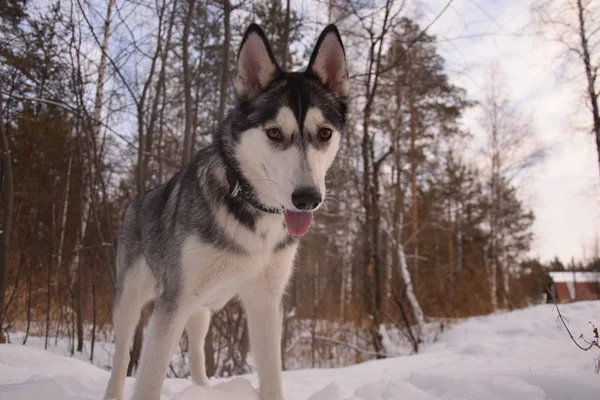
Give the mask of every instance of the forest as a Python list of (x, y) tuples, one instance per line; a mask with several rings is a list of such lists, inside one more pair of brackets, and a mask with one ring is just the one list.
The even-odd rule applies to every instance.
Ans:
[[(305, 68), (316, 37), (327, 23), (336, 23), (345, 42), (351, 84), (349, 124), (329, 180), (325, 206), (318, 212), (298, 254), (295, 274), (286, 294), (282, 359), (285, 369), (344, 366), (371, 359), (415, 353), (455, 319), (520, 308), (543, 302), (550, 270), (574, 269), (558, 260), (545, 264), (531, 256), (535, 215), (520, 196), (519, 177), (546, 157), (530, 118), (515, 108), (498, 64), (490, 65), (484, 100), (475, 102), (449, 76), (435, 36), (427, 30), (431, 21), (418, 19), (401, 0), (296, 1), (266, 0), (178, 0), (128, 1), (52, 0), (42, 1), (8, 0), (0, 1), (0, 136), (2, 140), (2, 253), (0, 268), (0, 342), (10, 341), (12, 331), (43, 338), (46, 347), (67, 337), (71, 354), (84, 353), (92, 362), (112, 339), (111, 315), (115, 286), (117, 237), (125, 209), (133, 199), (169, 179), (193, 154), (211, 142), (214, 129), (236, 100), (232, 85), (238, 48), (246, 26), (255, 21), (265, 30), (280, 66), (288, 71)], [(227, 377), (250, 371), (247, 326), (242, 307), (234, 300), (213, 316), (206, 346), (209, 376)], [(471, 127), (462, 121), (465, 112), (476, 108), (483, 137), (477, 141), (477, 160), (466, 149), (476, 146)], [(129, 373), (133, 373), (143, 337), (143, 327), (152, 312), (148, 306), (136, 331)], [(184, 333), (179, 350), (182, 357), (170, 367), (172, 377), (189, 375), (185, 355), (188, 344)], [(597, 260), (576, 268), (599, 269)]]

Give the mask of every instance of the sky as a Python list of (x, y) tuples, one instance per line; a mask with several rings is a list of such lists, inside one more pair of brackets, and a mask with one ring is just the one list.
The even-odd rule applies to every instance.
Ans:
[[(564, 260), (587, 258), (592, 255), (594, 244), (600, 233), (600, 175), (593, 136), (585, 128), (590, 126), (591, 120), (583, 94), (585, 79), (582, 66), (578, 63), (566, 64), (560, 56), (563, 46), (534, 34), (534, 29), (526, 25), (530, 22), (530, 0), (507, 0), (497, 1), (455, 0), (430, 29), (430, 33), (436, 34), (440, 39), (440, 52), (447, 61), (449, 75), (456, 84), (466, 89), (469, 97), (475, 101), (483, 98), (489, 64), (496, 62), (500, 65), (515, 107), (522, 115), (532, 117), (534, 131), (540, 144), (547, 149), (546, 159), (519, 181), (521, 199), (535, 212), (533, 254), (546, 261), (556, 256)], [(421, 24), (425, 25), (438, 15), (447, 2), (439, 0), (418, 2), (417, 8), (422, 13)], [(479, 110), (475, 107), (465, 115), (463, 122), (476, 137), (480, 135), (477, 122)], [(457, 36), (469, 36), (468, 38), (443, 41)]]

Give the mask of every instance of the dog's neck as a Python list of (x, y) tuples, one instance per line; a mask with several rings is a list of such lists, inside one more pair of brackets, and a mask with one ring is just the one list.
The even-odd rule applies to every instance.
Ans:
[(224, 158), (225, 174), (226, 180), (229, 186), (228, 191), (229, 196), (234, 197), (234, 198), (239, 196), (246, 202), (258, 210), (264, 212), (274, 214), (283, 214), (284, 210), (280, 208), (271, 207), (264, 204), (257, 198), (249, 182), (233, 167), (229, 165)]

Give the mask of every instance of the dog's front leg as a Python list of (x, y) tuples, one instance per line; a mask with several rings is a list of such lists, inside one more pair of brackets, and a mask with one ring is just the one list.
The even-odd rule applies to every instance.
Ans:
[(275, 254), (272, 264), (248, 284), (240, 295), (248, 317), (251, 350), (257, 365), (259, 376), (260, 394), (261, 400), (283, 400), (281, 364), (281, 344), (283, 312), (281, 300), (293, 267), (293, 261), (296, 251), (297, 243)]
[(175, 347), (180, 338), (189, 315), (185, 313), (185, 307), (167, 303), (160, 298), (156, 303), (147, 329), (147, 333), (142, 347), (142, 353), (136, 378), (134, 393), (132, 400), (160, 400), (160, 396), (170, 361)]
[(258, 292), (251, 296), (247, 296), (243, 299), (248, 319), (251, 350), (257, 365), (259, 375), (260, 393), (261, 400), (282, 400), (281, 354), (282, 315), (281, 296)]

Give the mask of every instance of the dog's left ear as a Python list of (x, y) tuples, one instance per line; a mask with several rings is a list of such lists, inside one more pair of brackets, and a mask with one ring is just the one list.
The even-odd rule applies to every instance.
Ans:
[(343, 97), (347, 96), (349, 89), (349, 82), (344, 47), (338, 30), (335, 25), (331, 24), (324, 29), (319, 38), (311, 56), (307, 72), (314, 75), (330, 90), (338, 97)]
[(248, 28), (242, 40), (238, 56), (236, 76), (234, 86), (237, 94), (240, 99), (252, 100), (268, 87), (280, 72), (280, 70), (275, 60), (270, 46), (264, 32), (258, 25), (253, 23)]

